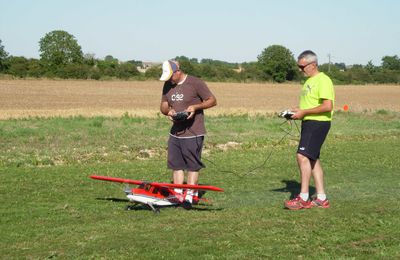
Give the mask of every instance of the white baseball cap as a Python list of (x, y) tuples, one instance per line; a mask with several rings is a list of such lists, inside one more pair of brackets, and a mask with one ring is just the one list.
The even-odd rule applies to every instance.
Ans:
[(164, 61), (162, 67), (162, 71), (163, 71), (161, 76), (159, 80), (162, 81), (168, 81), (171, 77), (173, 73), (179, 70), (179, 66), (178, 65), (175, 61), (167, 60), (168, 61)]

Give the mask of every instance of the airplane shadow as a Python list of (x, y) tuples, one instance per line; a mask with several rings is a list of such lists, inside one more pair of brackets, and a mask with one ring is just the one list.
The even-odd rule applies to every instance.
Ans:
[(193, 206), (190, 210), (193, 211), (211, 211), (209, 212), (214, 211), (220, 211), (224, 209), (222, 208), (205, 208), (204, 206), (202, 207)]
[[(124, 208), (127, 210), (132, 211), (140, 211), (144, 210), (147, 211), (151, 211), (151, 210), (148, 206), (141, 204), (135, 204), (137, 205), (131, 204), (133, 205), (128, 205)], [(220, 208), (205, 208), (204, 206), (200, 207), (194, 206), (188, 211), (206, 211), (210, 212), (215, 211), (220, 211), (224, 209)], [(155, 208), (158, 209), (158, 212), (163, 212), (164, 210), (171, 209), (181, 210), (185, 211), (187, 209), (185, 209), (180, 205), (175, 205), (171, 206), (160, 206)]]
[(152, 209), (149, 209), (146, 205), (140, 204), (134, 204), (129, 201), (129, 199), (113, 198), (105, 197), (107, 198), (96, 198), (96, 200), (101, 200), (121, 203), (125, 203), (125, 210), (134, 211), (145, 210), (147, 211)]
[[(290, 199), (292, 199), (296, 197), (300, 192), (301, 188), (301, 184), (297, 181), (293, 180), (282, 180), (281, 182), (285, 184), (287, 186), (280, 188), (276, 189), (272, 189), (271, 191), (278, 192), (290, 192)], [(315, 194), (316, 190), (315, 187), (311, 186), (309, 188), (309, 193), (310, 195)]]
[[(96, 200), (100, 200), (116, 202), (127, 203), (126, 207), (125, 205), (125, 210), (132, 211), (139, 211), (143, 210), (147, 211), (151, 210), (148, 206), (141, 204), (136, 204), (132, 203), (127, 199), (115, 198), (111, 198), (105, 197), (107, 198), (96, 198)], [(195, 205), (189, 210), (194, 211), (220, 211), (224, 209), (222, 208), (209, 208), (213, 206), (212, 205), (200, 204), (199, 205)], [(160, 210), (168, 208), (173, 208), (185, 210), (181, 205), (175, 205), (171, 206), (163, 206), (155, 207)]]
[(96, 200), (103, 200), (115, 202), (129, 202), (129, 201), (128, 199), (114, 198), (109, 198), (105, 197), (107, 198), (96, 198)]

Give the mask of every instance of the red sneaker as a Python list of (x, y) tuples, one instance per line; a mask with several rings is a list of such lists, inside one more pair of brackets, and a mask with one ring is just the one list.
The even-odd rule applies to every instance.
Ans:
[(319, 199), (314, 199), (316, 200), (312, 200), (311, 205), (313, 207), (329, 208), (330, 206), (329, 200), (327, 199), (323, 200), (323, 201)]
[(311, 202), (310, 200), (305, 201), (298, 195), (297, 197), (291, 200), (286, 201), (284, 204), (285, 208), (290, 209), (288, 210), (293, 210), (308, 209), (312, 207)]

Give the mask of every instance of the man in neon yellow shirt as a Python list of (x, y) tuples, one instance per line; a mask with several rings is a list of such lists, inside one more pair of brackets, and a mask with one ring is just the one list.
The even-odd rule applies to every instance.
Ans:
[[(332, 82), (328, 76), (318, 70), (318, 62), (316, 54), (308, 49), (298, 56), (298, 66), (305, 76), (309, 77), (303, 86), (300, 98), (299, 108), (293, 109), (294, 114), (291, 119), (302, 119), (301, 135), (297, 152), (297, 160), (301, 175), (301, 190), (299, 195), (295, 198), (285, 202), (285, 207), (294, 210), (316, 207), (329, 208), (330, 206), (329, 201), (326, 197), (323, 178), (324, 174), (319, 158), (321, 148), (330, 129), (334, 104), (334, 90)], [(317, 194), (317, 198), (310, 201), (309, 191), (309, 187), (311, 176), (313, 176)]]

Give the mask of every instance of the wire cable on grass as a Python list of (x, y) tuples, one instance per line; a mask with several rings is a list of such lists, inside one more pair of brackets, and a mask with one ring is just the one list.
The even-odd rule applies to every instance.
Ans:
[[(297, 123), (295, 121), (289, 120), (287, 120), (280, 124), (279, 128), (285, 133), (278, 142), (275, 143), (272, 147), (270, 151), (270, 152), (261, 165), (255, 167), (246, 173), (249, 174), (250, 174), (259, 169), (265, 166), (271, 157), (277, 146), (282, 143), (284, 139), (286, 139), (287, 136), (295, 136), (292, 134), (293, 126), (293, 121), (298, 131)], [(282, 125), (286, 123), (287, 122), (289, 122), (290, 126), (290, 131), (285, 130), (287, 129), (282, 128)]]
[[(269, 153), (266, 157), (264, 161), (259, 165), (244, 173), (237, 172), (233, 170), (224, 170), (222, 169), (215, 163), (211, 160), (206, 158), (203, 159), (209, 162), (217, 168), (219, 172), (226, 173), (232, 173), (237, 175), (241, 177), (249, 175), (256, 171), (256, 170), (261, 168), (265, 166), (271, 157), (277, 146), (282, 143), (284, 139), (288, 136), (290, 136), (294, 137), (296, 136), (292, 133), (293, 131), (293, 126), (294, 124), (296, 128), (298, 133), (300, 133), (299, 127), (298, 126), (295, 120), (286, 120), (279, 125), (280, 130), (284, 132), (284, 134), (279, 140), (279, 141), (272, 145), (271, 149)], [(286, 123), (289, 123), (290, 127), (289, 131), (285, 129), (281, 126)]]

